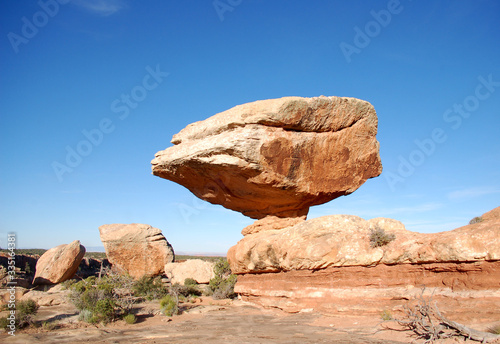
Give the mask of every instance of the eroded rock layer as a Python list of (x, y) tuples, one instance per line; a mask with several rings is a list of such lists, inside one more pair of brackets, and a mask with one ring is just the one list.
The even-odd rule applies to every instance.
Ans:
[[(312, 98), (290, 97), (258, 101), (237, 106), (200, 122), (192, 123), (173, 137), (174, 146), (157, 153), (152, 163), (153, 174), (183, 185), (200, 198), (214, 204), (218, 204), (256, 219), (263, 219), (268, 217), (305, 219), (310, 206), (324, 203), (340, 196), (352, 193), (368, 179), (378, 176), (382, 170), (379, 154), (379, 144), (376, 138), (378, 120), (373, 106), (368, 102), (353, 98), (323, 97)], [(264, 229), (288, 226), (291, 222), (287, 220), (281, 224), (273, 218), (245, 231), (251, 233)]]
[[(332, 215), (309, 220), (281, 230), (269, 230), (247, 235), (228, 251), (228, 258), (232, 271), (237, 274), (296, 270), (318, 270), (333, 266), (373, 266), (379, 264), (431, 263), (440, 262), (467, 262), (500, 260), (500, 218), (494, 214), (500, 213), (500, 206), (483, 216), (483, 221), (446, 232), (427, 234), (408, 231), (400, 221), (384, 218), (377, 218), (366, 221), (359, 217), (348, 215)], [(386, 243), (381, 241), (374, 245), (372, 235), (373, 231), (379, 231), (382, 237), (394, 238)]]
[(449, 263), (378, 265), (374, 267), (353, 266), (349, 267), (331, 267), (319, 270), (298, 270), (275, 273), (251, 274), (240, 275), (235, 290), (244, 300), (255, 302), (264, 306), (277, 307), (289, 312), (297, 312), (307, 310), (313, 310), (328, 314), (348, 313), (349, 315), (370, 313), (379, 314), (384, 310), (400, 310), (406, 302), (422, 295), (433, 298), (444, 312), (465, 314), (469, 316), (490, 314), (498, 319), (500, 306), (500, 261), (490, 262), (483, 261), (470, 263)]

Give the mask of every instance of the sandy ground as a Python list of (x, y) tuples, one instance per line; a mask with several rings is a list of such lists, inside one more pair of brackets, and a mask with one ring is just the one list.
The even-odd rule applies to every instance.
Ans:
[[(325, 316), (314, 312), (290, 314), (276, 309), (266, 309), (239, 300), (231, 301), (227, 300), (217, 301), (207, 298), (193, 304), (189, 303), (184, 305), (186, 309), (181, 315), (170, 318), (160, 314), (158, 302), (149, 302), (138, 305), (138, 322), (130, 325), (121, 320), (107, 325), (91, 325), (78, 322), (77, 310), (69, 305), (41, 307), (36, 319), (40, 321), (49, 321), (57, 327), (49, 331), (39, 328), (18, 331), (15, 338), (4, 333), (0, 334), (0, 343), (149, 343), (323, 343), (352, 343), (356, 344), (381, 343), (409, 343), (416, 339), (411, 337), (409, 332), (382, 330), (381, 319), (374, 317)], [(439, 343), (465, 343), (462, 338), (444, 340)]]

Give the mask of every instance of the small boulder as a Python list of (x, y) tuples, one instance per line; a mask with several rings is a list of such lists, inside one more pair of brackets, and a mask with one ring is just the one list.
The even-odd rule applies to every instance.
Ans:
[(36, 271), (32, 285), (53, 284), (60, 283), (73, 277), (77, 271), (80, 263), (85, 254), (85, 247), (81, 245), (79, 240), (75, 240), (69, 244), (64, 244), (50, 249), (43, 254), (38, 260), (36, 266)]
[(197, 283), (202, 284), (206, 284), (215, 276), (214, 271), (215, 263), (206, 261), (199, 259), (191, 259), (184, 262), (176, 263), (170, 263), (165, 265), (165, 272), (169, 278), (172, 283), (177, 283), (184, 284), (185, 278), (190, 278), (194, 279)]
[(163, 273), (165, 264), (174, 261), (175, 255), (172, 247), (163, 235), (160, 229), (151, 226), (146, 224), (134, 224), (114, 224), (104, 225), (99, 227), (100, 237), (105, 249), (109, 262), (118, 269), (126, 272), (134, 278), (138, 279), (144, 276), (155, 276)]

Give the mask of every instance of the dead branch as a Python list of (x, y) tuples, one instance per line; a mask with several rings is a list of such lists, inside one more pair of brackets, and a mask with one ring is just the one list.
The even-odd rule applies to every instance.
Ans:
[(437, 340), (447, 338), (454, 336), (462, 336), (476, 341), (480, 341), (486, 343), (500, 338), (500, 335), (496, 335), (491, 333), (475, 330), (445, 318), (441, 313), (435, 302), (432, 304), (432, 295), (427, 299), (423, 296), (425, 289), (424, 287), (421, 295), (413, 306), (405, 305), (403, 309), (405, 313), (405, 317), (401, 319), (395, 319), (397, 323), (405, 329), (413, 331), (416, 335), (418, 339), (425, 339), (424, 343), (432, 343)]

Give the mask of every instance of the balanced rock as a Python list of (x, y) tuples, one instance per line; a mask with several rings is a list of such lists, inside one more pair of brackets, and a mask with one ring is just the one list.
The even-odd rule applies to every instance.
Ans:
[(245, 230), (245, 235), (265, 229), (286, 227), (305, 220), (309, 207), (327, 202), (340, 196), (352, 193), (368, 179), (378, 176), (382, 170), (379, 154), (379, 144), (376, 139), (378, 119), (373, 106), (368, 102), (353, 98), (320, 96), (312, 98), (288, 97), (258, 101), (237, 106), (200, 122), (192, 123), (172, 138), (173, 146), (157, 153), (152, 163), (153, 174), (183, 185), (198, 197), (211, 203), (218, 204), (260, 221)]
[(190, 278), (194, 279), (197, 283), (202, 284), (206, 284), (215, 276), (214, 269), (215, 263), (206, 261), (199, 259), (190, 259), (183, 262), (177, 262), (169, 263), (165, 265), (165, 272), (168, 277), (172, 283), (177, 283), (184, 284), (186, 278)]
[(50, 249), (43, 254), (38, 260), (36, 266), (36, 271), (32, 285), (53, 284), (60, 283), (73, 277), (77, 271), (80, 263), (85, 255), (85, 247), (81, 245), (79, 240), (75, 240), (69, 244), (64, 244)]
[(146, 224), (114, 224), (104, 225), (99, 227), (101, 241), (102, 241), (109, 261), (114, 267), (127, 273), (136, 279), (146, 276), (154, 276), (163, 273), (165, 264), (173, 261), (175, 257), (173, 249), (161, 232), (161, 230)]
[[(355, 266), (374, 266), (378, 264), (385, 264), (389, 265), (410, 263), (415, 264), (443, 262), (467, 262), (500, 260), (500, 218), (495, 218), (493, 211), (484, 215), (485, 220), (476, 224), (464, 226), (451, 231), (427, 234), (408, 231), (400, 221), (384, 218), (376, 218), (367, 221), (357, 216), (343, 215), (334, 215), (311, 219), (291, 227), (279, 230), (270, 230), (246, 236), (228, 251), (228, 259), (232, 271), (237, 274), (299, 270), (317, 270), (332, 267)], [(384, 245), (373, 247), (370, 239), (371, 233), (377, 229), (389, 237), (393, 236), (393, 240)]]

